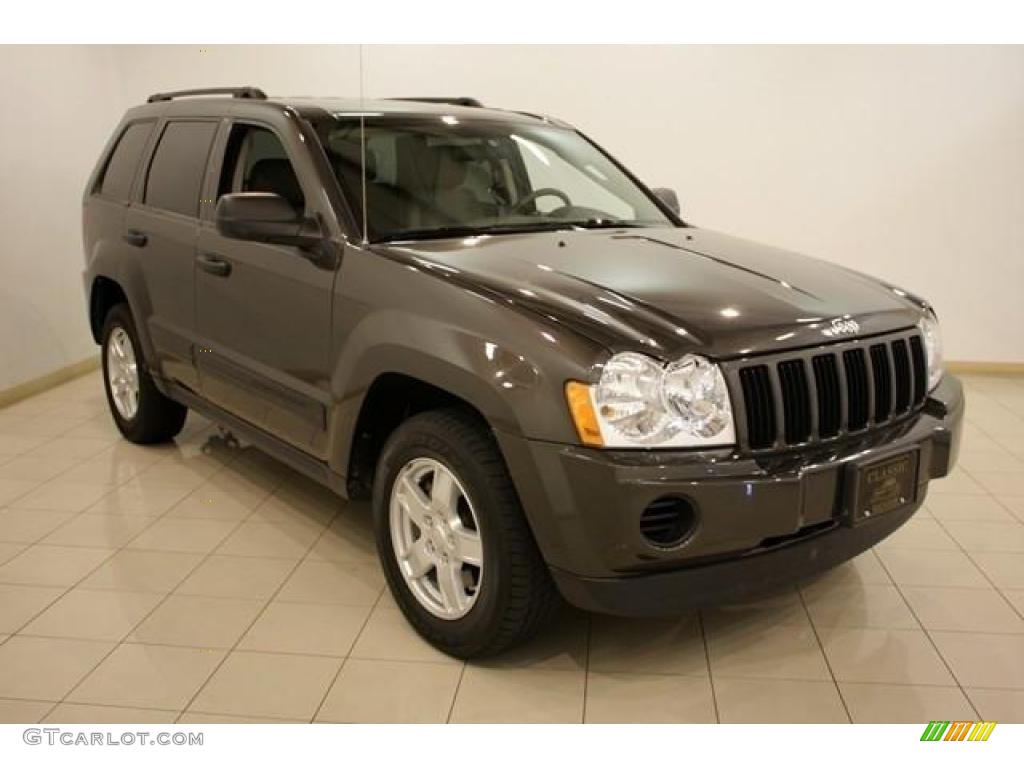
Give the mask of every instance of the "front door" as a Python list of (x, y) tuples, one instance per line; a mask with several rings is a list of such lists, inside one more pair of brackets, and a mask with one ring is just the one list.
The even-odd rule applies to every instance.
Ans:
[[(297, 247), (241, 241), (219, 235), (212, 220), (201, 223), (197, 247), (196, 308), (200, 342), (197, 355), (202, 396), (254, 425), (310, 453), (325, 457), (329, 372), (328, 367), (334, 270), (319, 266)], [(236, 121), (224, 143), (217, 195), (246, 191), (273, 192), (287, 199), (299, 211), (311, 215), (304, 191), (279, 134), (267, 126)]]

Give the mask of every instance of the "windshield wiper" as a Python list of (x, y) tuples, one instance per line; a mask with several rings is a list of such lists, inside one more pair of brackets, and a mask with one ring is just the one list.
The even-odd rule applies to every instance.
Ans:
[(584, 229), (640, 228), (648, 226), (642, 222), (616, 219), (591, 218), (584, 220), (566, 222), (571, 226)]
[(401, 230), (384, 235), (376, 242), (391, 242), (404, 240), (435, 239), (493, 234), (508, 234), (558, 231), (576, 229), (597, 229), (636, 228), (649, 226), (642, 222), (613, 219), (590, 218), (583, 220), (570, 220), (550, 219), (535, 221), (497, 223), (481, 225), (457, 224)]
[(499, 224), (477, 225), (447, 225), (436, 227), (407, 229), (390, 233), (379, 239), (380, 242), (387, 242), (405, 240), (426, 239), (493, 234), (507, 234), (554, 231), (570, 229), (579, 226), (574, 222), (564, 221), (536, 221)]

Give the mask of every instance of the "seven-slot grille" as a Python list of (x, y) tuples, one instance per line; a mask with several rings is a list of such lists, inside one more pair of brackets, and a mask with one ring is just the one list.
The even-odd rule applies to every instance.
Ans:
[(851, 340), (809, 350), (797, 351), (736, 362), (729, 365), (734, 392), (742, 397), (736, 414), (743, 449), (760, 450), (783, 448), (855, 433), (899, 419), (921, 406), (926, 396), (927, 374), (924, 347), (919, 333), (905, 332), (872, 338)]

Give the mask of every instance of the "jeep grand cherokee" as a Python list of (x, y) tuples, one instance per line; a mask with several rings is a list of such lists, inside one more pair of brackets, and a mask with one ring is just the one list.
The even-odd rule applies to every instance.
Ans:
[(902, 289), (838, 266), (709, 231), (682, 221), (673, 192), (649, 189), (583, 134), (554, 118), (483, 108), (468, 99), (362, 100), (269, 98), (253, 87), (157, 94), (125, 114), (89, 181), (84, 200), (85, 283), (92, 333), (100, 346), (111, 415), (126, 439), (143, 444), (172, 439), (191, 408), (346, 498), (371, 498), (379, 555), (393, 596), (416, 631), (452, 656), (496, 654), (536, 632), (561, 597), (585, 609), (631, 616), (667, 614), (751, 596), (844, 562), (890, 534), (919, 509), (931, 480), (947, 475), (955, 460), (964, 405), (960, 383), (942, 370), (938, 323), (929, 304)]

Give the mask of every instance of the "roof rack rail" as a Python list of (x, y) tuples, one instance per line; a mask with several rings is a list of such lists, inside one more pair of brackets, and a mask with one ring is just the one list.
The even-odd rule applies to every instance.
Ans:
[(442, 104), (448, 104), (456, 106), (483, 108), (484, 104), (477, 99), (470, 97), (392, 97), (388, 100), (420, 102)]
[(235, 98), (267, 100), (267, 94), (257, 87), (247, 86), (227, 87), (196, 89), (191, 89), (160, 93), (150, 95), (147, 99), (147, 103), (166, 101), (182, 97), (216, 95), (229, 95)]

